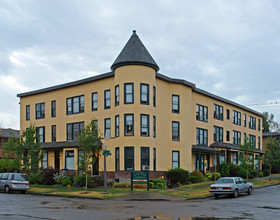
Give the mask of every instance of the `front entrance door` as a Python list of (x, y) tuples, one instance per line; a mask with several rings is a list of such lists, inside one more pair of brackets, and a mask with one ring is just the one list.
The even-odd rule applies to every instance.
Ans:
[(55, 162), (54, 160), (55, 164), (53, 165), (55, 165), (55, 169), (61, 170), (60, 169), (60, 151), (55, 151)]
[(95, 158), (95, 162), (93, 166), (92, 175), (99, 175), (99, 156), (94, 156)]

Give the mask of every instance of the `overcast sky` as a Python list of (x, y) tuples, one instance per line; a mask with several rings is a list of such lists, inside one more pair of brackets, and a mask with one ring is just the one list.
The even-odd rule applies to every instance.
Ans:
[(280, 1), (258, 0), (236, 1), (174, 0), (143, 0), (139, 1), (123, 0), (102, 1), (98, 0), (63, 0), (57, 1), (29, 0), (0, 0), (0, 127), (19, 129), (19, 99), (16, 95), (21, 93), (81, 79), (110, 71), (110, 67), (130, 37), (134, 29), (159, 66), (161, 73), (170, 77), (184, 79), (193, 83), (199, 88), (252, 108), (260, 112), (267, 111), (274, 114), (276, 120), (280, 121), (280, 104), (259, 105), (274, 102), (280, 102)]

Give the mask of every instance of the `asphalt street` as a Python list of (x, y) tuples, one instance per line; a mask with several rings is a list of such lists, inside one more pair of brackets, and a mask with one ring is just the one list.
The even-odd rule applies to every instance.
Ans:
[(210, 219), (264, 219), (275, 220), (280, 219), (280, 185), (254, 190), (252, 195), (242, 195), (237, 198), (225, 197), (220, 197), (217, 201), (213, 198), (194, 200), (186, 200), (182, 198), (167, 196), (163, 197), (159, 196), (154, 198), (142, 196), (140, 199), (138, 195), (134, 197), (133, 194), (127, 197), (122, 197), (112, 200), (99, 200), (68, 198), (47, 196), (27, 195), (15, 193), (8, 194), (0, 193), (0, 219), (77, 219), (81, 220), (86, 219), (101, 219), (105, 220), (116, 219), (128, 220), (151, 219), (179, 220)]

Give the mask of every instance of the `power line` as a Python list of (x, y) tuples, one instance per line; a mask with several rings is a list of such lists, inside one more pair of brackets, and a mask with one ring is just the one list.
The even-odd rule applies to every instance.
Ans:
[(260, 103), (256, 104), (246, 105), (248, 107), (280, 107), (280, 102), (278, 101), (274, 102), (268, 103)]

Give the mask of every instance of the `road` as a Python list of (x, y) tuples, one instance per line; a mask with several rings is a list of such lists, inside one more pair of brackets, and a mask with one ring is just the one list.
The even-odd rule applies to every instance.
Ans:
[(128, 220), (151, 219), (180, 220), (209, 219), (265, 219), (272, 220), (280, 218), (280, 185), (255, 190), (252, 195), (242, 195), (235, 199), (230, 197), (220, 197), (217, 201), (213, 198), (194, 200), (185, 200), (181, 198), (175, 198), (170, 201), (124, 201), (119, 198), (114, 200), (91, 200), (71, 198), (55, 197), (49, 196), (27, 195), (15, 193), (8, 194), (0, 193), (0, 219), (64, 219), (101, 219), (106, 220), (115, 219)]

